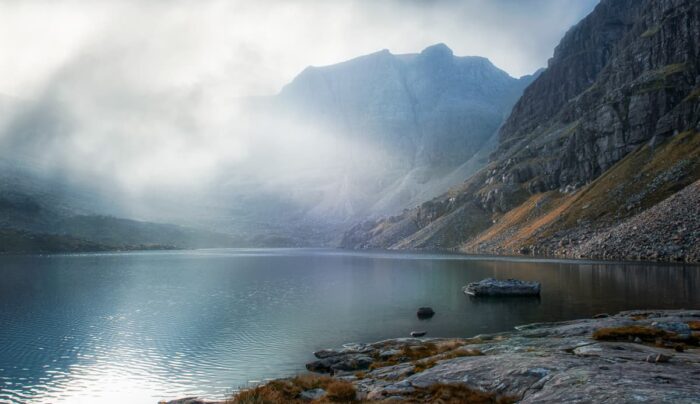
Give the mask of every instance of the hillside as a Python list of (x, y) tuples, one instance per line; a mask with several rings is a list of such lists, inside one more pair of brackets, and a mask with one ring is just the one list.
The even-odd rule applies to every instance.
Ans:
[[(700, 3), (687, 0), (651, 1), (605, 0), (563, 37), (545, 71), (528, 87), (499, 132), (499, 143), (488, 166), (448, 193), (396, 217), (359, 224), (347, 232), (342, 245), (353, 248), (402, 248), (457, 249), (469, 252), (630, 259), (697, 261), (697, 215), (686, 215), (684, 222), (664, 227), (658, 225), (671, 205), (680, 204), (678, 211), (693, 211), (692, 195), (698, 188), (693, 185), (677, 197), (658, 204), (700, 179), (698, 146), (700, 125)], [(640, 246), (622, 246), (630, 240), (630, 223), (637, 223), (635, 232), (651, 234)]]

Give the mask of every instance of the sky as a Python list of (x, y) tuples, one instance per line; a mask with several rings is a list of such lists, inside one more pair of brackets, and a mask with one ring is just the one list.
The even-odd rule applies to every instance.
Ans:
[(62, 71), (87, 58), (95, 63), (120, 64), (126, 72), (129, 83), (155, 90), (209, 84), (224, 87), (234, 96), (274, 94), (306, 66), (331, 64), (386, 48), (395, 53), (417, 52), (434, 43), (445, 42), (458, 55), (487, 56), (493, 63), (516, 77), (530, 73), (545, 65), (554, 47), (565, 31), (593, 9), (598, 0), (328, 0), (267, 0), (261, 1), (207, 0), (5, 0), (0, 3), (0, 93), (20, 98), (31, 98), (42, 92)]
[[(259, 122), (249, 122), (237, 110), (248, 96), (274, 95), (307, 66), (328, 65), (387, 48), (394, 53), (414, 53), (436, 43), (446, 43), (458, 56), (484, 56), (515, 77), (532, 73), (545, 64), (564, 33), (595, 7), (595, 0), (207, 0), (0, 0), (0, 113), (7, 100), (20, 107), (0, 116), (0, 141), (27, 146), (5, 150), (30, 150), (34, 163), (52, 172), (57, 169), (97, 178), (94, 182), (136, 193), (159, 186), (180, 188), (235, 171), (266, 172), (271, 164), (278, 168), (270, 179), (291, 171), (324, 171), (317, 166), (306, 166), (324, 151), (323, 136), (310, 128), (271, 128), (261, 134)], [(348, 145), (366, 151), (371, 145)], [(270, 153), (271, 145), (286, 154)], [(262, 155), (250, 150), (265, 150)]]

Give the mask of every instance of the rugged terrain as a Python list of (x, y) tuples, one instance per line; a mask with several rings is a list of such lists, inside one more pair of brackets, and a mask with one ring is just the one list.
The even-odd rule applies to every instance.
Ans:
[[(358, 224), (346, 233), (342, 245), (351, 248), (459, 249), (467, 252), (544, 255), (617, 259), (647, 259), (697, 262), (698, 217), (695, 202), (700, 171), (700, 2), (687, 0), (641, 1), (603, 0), (594, 11), (565, 35), (544, 72), (528, 87), (499, 132), (499, 144), (488, 166), (445, 194), (395, 217)], [(683, 194), (656, 205), (689, 186)], [(682, 219), (667, 212), (688, 212)]]
[[(665, 311), (630, 311), (611, 316), (602, 313), (595, 318), (555, 323), (543, 323), (520, 326), (514, 331), (462, 339), (397, 339), (368, 344), (349, 344), (341, 349), (315, 352), (318, 360), (307, 365), (308, 369), (333, 373), (333, 380), (351, 384), (351, 399), (364, 402), (386, 401), (506, 403), (614, 402), (697, 403), (700, 399), (700, 351), (697, 344), (700, 337), (700, 311), (669, 310)], [(338, 401), (338, 385), (331, 387), (332, 381), (321, 379), (315, 384), (306, 379), (298, 378), (274, 381), (234, 397), (231, 403), (264, 402), (266, 398), (276, 397), (288, 402), (309, 402), (312, 398), (319, 402)], [(201, 403), (196, 399), (184, 399), (172, 403)], [(254, 397), (259, 401), (244, 401)]]

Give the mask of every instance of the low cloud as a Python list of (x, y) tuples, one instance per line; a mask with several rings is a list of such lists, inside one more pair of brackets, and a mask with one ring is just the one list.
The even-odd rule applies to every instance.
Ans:
[(177, 190), (182, 193), (214, 184), (231, 188), (245, 184), (299, 200), (314, 190), (300, 188), (299, 180), (321, 175), (338, 175), (363, 167), (376, 171), (391, 157), (378, 151), (359, 164), (355, 157), (375, 148), (337, 134), (329, 138), (320, 127), (302, 127), (248, 112), (249, 96), (272, 96), (307, 65), (326, 65), (385, 48), (395, 53), (418, 52), (432, 43), (445, 42), (459, 55), (483, 55), (514, 76), (527, 74), (544, 65), (562, 34), (593, 7), (596, 1), (533, 0), (409, 1), (346, 1), (274, 0), (262, 2), (210, 0), (142, 1), (12, 0), (0, 4), (0, 47), (6, 56), (0, 62), (0, 91), (22, 99), (0, 138), (12, 156), (29, 159), (38, 166), (118, 190), (128, 196)]

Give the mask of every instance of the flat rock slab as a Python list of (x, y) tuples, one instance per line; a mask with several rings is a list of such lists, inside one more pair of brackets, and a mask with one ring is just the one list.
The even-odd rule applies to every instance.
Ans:
[[(519, 403), (605, 402), (618, 403), (700, 403), (700, 347), (692, 335), (682, 353), (666, 347), (629, 340), (605, 341), (592, 339), (593, 332), (602, 328), (639, 326), (674, 332), (674, 336), (685, 335), (688, 326), (693, 333), (700, 318), (700, 310), (660, 310), (656, 311), (629, 311), (606, 317), (551, 323), (530, 324), (516, 327), (516, 331), (482, 335), (472, 338), (400, 338), (368, 344), (349, 344), (340, 349), (319, 351), (316, 355), (319, 359), (306, 367), (333, 374), (335, 378), (350, 381), (355, 386), (359, 398), (370, 400), (415, 402), (413, 395), (434, 384), (455, 384), (514, 398)], [(429, 356), (416, 360), (409, 357), (397, 359), (402, 351), (417, 351), (431, 349)], [(187, 398), (171, 404), (200, 404), (199, 399)], [(399, 362), (379, 366), (387, 356)], [(459, 351), (472, 352), (469, 356), (456, 355)], [(356, 373), (361, 369), (366, 369), (373, 363), (372, 370)], [(321, 391), (313, 391), (313, 397), (320, 395)], [(312, 397), (312, 392), (308, 391), (305, 397)]]
[(514, 279), (501, 280), (488, 278), (481, 281), (470, 283), (462, 289), (464, 293), (473, 296), (537, 296), (540, 294), (541, 286), (540, 282), (518, 280)]
[[(363, 379), (352, 381), (361, 396), (373, 400), (404, 400), (411, 403), (411, 394), (436, 383), (464, 385), (471, 388), (516, 398), (521, 403), (604, 402), (627, 403), (645, 402), (664, 403), (700, 403), (700, 347), (688, 346), (684, 352), (676, 352), (672, 349), (630, 341), (600, 341), (592, 338), (592, 333), (599, 328), (638, 326), (685, 331), (685, 327), (678, 325), (700, 320), (700, 310), (670, 310), (665, 311), (632, 311), (606, 317), (551, 323), (543, 323), (520, 326), (513, 332), (484, 335), (469, 339), (405, 339), (389, 340), (363, 346), (367, 356), (380, 358), (380, 352), (395, 352), (402, 346), (418, 347), (422, 344), (460, 344), (465, 349), (481, 351), (482, 355), (468, 356), (444, 359), (439, 355), (433, 356), (434, 366), (416, 371), (415, 361), (377, 368), (364, 374)], [(649, 356), (669, 358), (667, 362), (648, 361)]]

